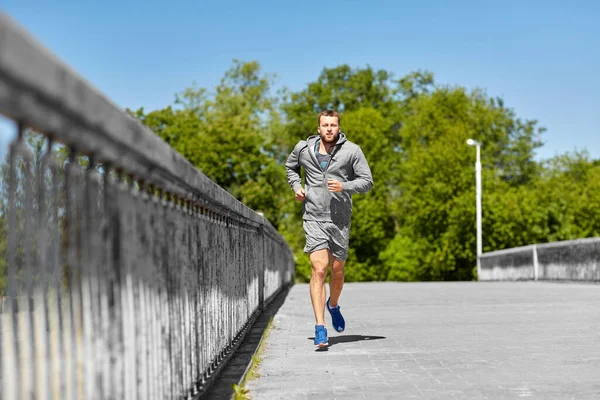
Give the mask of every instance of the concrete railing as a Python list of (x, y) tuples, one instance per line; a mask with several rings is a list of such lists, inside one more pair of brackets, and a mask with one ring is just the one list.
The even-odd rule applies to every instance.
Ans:
[(600, 238), (590, 238), (532, 245), (484, 253), (481, 257), (481, 272), (480, 281), (503, 280), (555, 280), (600, 282)]
[(4, 15), (0, 14), (0, 113), (15, 122), (16, 138), (1, 169), (0, 224), (0, 253), (7, 256), (0, 264), (0, 297), (3, 301), (0, 316), (0, 398), (113, 399), (160, 399), (191, 398), (203, 394), (218, 371), (237, 346), (260, 311), (280, 290), (294, 281), (294, 262), (290, 247), (264, 217), (245, 206), (191, 165), (156, 135), (105, 98)]

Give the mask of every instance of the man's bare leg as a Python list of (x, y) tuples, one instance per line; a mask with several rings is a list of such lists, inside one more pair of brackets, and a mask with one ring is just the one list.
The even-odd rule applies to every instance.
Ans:
[(330, 257), (331, 263), (331, 274), (329, 283), (330, 291), (330, 298), (329, 307), (336, 307), (343, 288), (344, 280), (344, 269), (345, 261), (336, 259), (332, 256)]
[(329, 249), (322, 249), (311, 253), (309, 257), (312, 265), (312, 274), (310, 282), (310, 294), (314, 312), (316, 323), (316, 325), (325, 325), (324, 316), (324, 312), (326, 297), (325, 279), (329, 262)]

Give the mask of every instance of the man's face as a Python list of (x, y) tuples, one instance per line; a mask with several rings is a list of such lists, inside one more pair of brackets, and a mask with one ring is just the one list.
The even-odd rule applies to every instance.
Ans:
[(320, 119), (319, 133), (322, 141), (326, 143), (333, 143), (337, 140), (340, 130), (339, 126), (338, 117), (325, 116), (321, 116)]

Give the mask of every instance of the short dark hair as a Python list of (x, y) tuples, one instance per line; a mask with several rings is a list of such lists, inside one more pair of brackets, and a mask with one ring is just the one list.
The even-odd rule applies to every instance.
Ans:
[(320, 126), (320, 120), (321, 116), (333, 117), (337, 117), (338, 119), (338, 126), (340, 123), (340, 119), (341, 121), (340, 115), (339, 113), (333, 110), (329, 109), (327, 110), (325, 110), (319, 113), (318, 118), (318, 126)]

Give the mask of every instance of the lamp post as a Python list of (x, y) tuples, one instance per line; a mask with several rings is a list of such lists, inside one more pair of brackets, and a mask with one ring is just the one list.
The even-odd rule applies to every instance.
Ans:
[(480, 150), (481, 143), (476, 141), (472, 139), (468, 139), (466, 143), (470, 146), (476, 147), (476, 161), (475, 165), (476, 179), (476, 219), (477, 241), (477, 271), (478, 281), (480, 278), (481, 268), (482, 242), (482, 209), (481, 200), (482, 196), (481, 181), (481, 173)]

